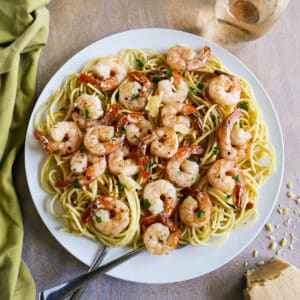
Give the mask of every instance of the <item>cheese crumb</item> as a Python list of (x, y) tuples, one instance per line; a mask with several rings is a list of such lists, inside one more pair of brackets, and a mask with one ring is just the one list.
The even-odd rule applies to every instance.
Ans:
[(275, 250), (277, 247), (277, 243), (275, 242), (271, 242), (269, 246), (269, 249)]
[(248, 265), (248, 261), (245, 261), (244, 264), (244, 266), (247, 266)]
[(275, 237), (271, 235), (269, 235), (268, 238), (273, 241), (275, 240)]
[(278, 249), (276, 253), (276, 255), (281, 255), (282, 253), (281, 249)]
[(269, 223), (265, 225), (265, 229), (270, 232), (274, 231), (273, 230), (273, 228), (272, 224)]
[(296, 202), (299, 206), (300, 204), (300, 196), (298, 196)]
[(283, 221), (283, 224), (287, 226), (290, 225), (291, 219), (292, 218), (287, 218), (287, 219)]
[(287, 194), (288, 198), (294, 198), (295, 196), (293, 192), (288, 192)]
[(286, 215), (289, 213), (289, 209), (287, 208), (283, 208), (283, 214)]
[(280, 226), (280, 224), (276, 224), (278, 225), (275, 225), (275, 229), (278, 229)]
[(293, 248), (294, 248), (292, 244), (290, 244), (288, 248), (291, 250), (293, 250)]
[(282, 238), (284, 239), (281, 239), (280, 244), (280, 246), (285, 247), (287, 243), (287, 242), (286, 238)]
[(293, 184), (290, 182), (288, 183), (287, 184), (287, 188), (289, 189), (293, 188)]
[(254, 250), (252, 254), (253, 257), (258, 257), (258, 251), (256, 250)]
[(264, 261), (260, 261), (256, 264), (259, 266), (261, 266), (265, 264), (265, 262)]
[(278, 210), (277, 210), (279, 214), (283, 214), (283, 209), (282, 208), (278, 208)]

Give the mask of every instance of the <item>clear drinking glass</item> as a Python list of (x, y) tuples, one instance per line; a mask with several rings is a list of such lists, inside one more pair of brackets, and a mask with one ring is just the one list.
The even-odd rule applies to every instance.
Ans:
[(243, 42), (253, 40), (258, 38), (272, 28), (286, 8), (288, 4), (289, 0), (216, 0), (215, 9), (215, 18), (216, 22), (215, 41), (226, 46), (235, 46)]

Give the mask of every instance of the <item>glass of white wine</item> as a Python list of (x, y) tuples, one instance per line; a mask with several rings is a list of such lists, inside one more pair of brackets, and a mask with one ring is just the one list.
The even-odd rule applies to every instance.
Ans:
[(244, 42), (256, 39), (260, 37), (273, 27), (288, 5), (289, 0), (216, 0), (215, 9), (215, 19), (217, 23), (216, 26), (215, 36), (214, 40), (222, 45), (230, 47), (234, 47)]

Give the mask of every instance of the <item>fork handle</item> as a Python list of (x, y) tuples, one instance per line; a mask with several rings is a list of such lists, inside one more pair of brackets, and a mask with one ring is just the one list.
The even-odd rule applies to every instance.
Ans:
[[(100, 250), (97, 256), (90, 267), (88, 271), (89, 272), (90, 272), (98, 268), (108, 252), (109, 248), (106, 246), (104, 246), (101, 251)], [(79, 300), (87, 285), (83, 285), (82, 287), (73, 293), (69, 300)]]
[(146, 247), (140, 247), (142, 248), (135, 249), (118, 258), (104, 265), (93, 271), (89, 272), (70, 280), (49, 289), (43, 291), (39, 293), (39, 300), (63, 300), (69, 295), (77, 290), (99, 275), (103, 274), (133, 257), (144, 251)]

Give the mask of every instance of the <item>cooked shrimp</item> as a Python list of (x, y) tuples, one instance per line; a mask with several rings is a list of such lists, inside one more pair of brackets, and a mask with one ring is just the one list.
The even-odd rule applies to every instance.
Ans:
[(148, 209), (151, 214), (155, 215), (164, 212), (165, 216), (170, 216), (176, 208), (178, 203), (177, 198), (176, 189), (173, 184), (168, 181), (169, 180), (160, 179), (159, 180), (153, 181), (147, 184), (144, 189), (143, 194), (143, 198), (148, 200), (150, 204)]
[(143, 115), (135, 113), (131, 113), (127, 115), (122, 117), (118, 120), (119, 125), (121, 125), (121, 131), (125, 129), (125, 133), (127, 141), (132, 145), (135, 146), (139, 145), (144, 137), (151, 133), (152, 129), (152, 127), (151, 122), (146, 119)]
[(168, 50), (167, 57), (167, 63), (171, 68), (176, 70), (180, 72), (186, 71), (191, 71), (196, 70), (202, 67), (206, 62), (210, 55), (211, 51), (211, 50), (208, 46), (204, 46), (198, 55), (196, 52), (189, 48), (182, 46), (177, 46), (172, 47)]
[(82, 222), (85, 223), (89, 222), (91, 220), (96, 230), (108, 236), (114, 237), (119, 235), (121, 233), (128, 227), (130, 219), (129, 209), (127, 205), (123, 202), (112, 197), (108, 196), (97, 196), (94, 202), (92, 202), (82, 216)]
[(210, 97), (212, 101), (221, 106), (232, 106), (239, 102), (242, 89), (239, 80), (235, 77), (231, 75), (225, 74), (221, 74), (219, 75), (218, 75), (212, 79), (209, 85), (208, 92)]
[(188, 189), (181, 190), (185, 195), (187, 194), (188, 196), (181, 205), (179, 209), (180, 218), (183, 223), (193, 228), (200, 228), (209, 222), (210, 218), (212, 204), (209, 195), (205, 192), (198, 190)]
[(86, 94), (84, 94), (80, 96), (74, 101), (72, 113), (72, 119), (77, 123), (79, 127), (84, 129), (88, 127), (90, 127), (96, 125), (96, 120), (103, 116), (104, 112), (101, 105), (101, 101), (95, 96), (90, 95)]
[(207, 177), (210, 184), (217, 189), (218, 189), (227, 194), (232, 194), (235, 188), (235, 193), (236, 203), (237, 207), (242, 208), (244, 203), (245, 194), (245, 190), (247, 182), (243, 170), (238, 167), (234, 162), (223, 159), (215, 161), (208, 171), (207, 173)]
[(99, 83), (99, 87), (101, 91), (106, 92), (112, 91), (116, 89), (119, 85), (125, 78), (127, 74), (127, 70), (125, 65), (121, 59), (117, 57), (111, 56), (110, 56), (102, 58), (96, 65), (94, 65), (91, 70), (93, 71), (93, 73), (102, 81)]
[(157, 128), (155, 132), (156, 139), (151, 143), (150, 149), (152, 154), (159, 157), (164, 158), (168, 158), (172, 157), (177, 151), (178, 149), (178, 137), (176, 133), (172, 128), (163, 127), (161, 128)]
[(84, 140), (84, 144), (85, 146), (92, 154), (97, 155), (106, 155), (116, 150), (120, 147), (121, 147), (123, 141), (123, 137), (114, 137), (114, 128), (113, 126), (109, 126), (97, 125), (99, 126), (90, 127), (87, 131)]
[(35, 138), (39, 141), (45, 150), (51, 154), (54, 153), (62, 155), (70, 154), (76, 152), (81, 145), (82, 141), (82, 134), (75, 122), (63, 121), (56, 124), (49, 129), (49, 134), (53, 141), (49, 141), (47, 137), (40, 132), (35, 130), (34, 134)]
[(238, 120), (242, 113), (241, 109), (237, 109), (223, 120), (222, 124), (219, 127), (217, 131), (218, 142), (220, 147), (220, 153), (222, 158), (230, 160), (237, 162), (245, 158), (248, 152), (250, 141), (252, 137), (250, 133), (246, 131), (241, 128), (236, 129), (232, 129), (234, 125)]
[(144, 110), (147, 103), (148, 98), (151, 94), (152, 89), (149, 89), (152, 85), (148, 78), (144, 74), (140, 72), (132, 72), (127, 75), (135, 81), (130, 81), (126, 82), (120, 86), (119, 93), (119, 99), (122, 105), (128, 109), (135, 111), (139, 111)]
[(202, 134), (202, 124), (201, 124), (199, 111), (193, 105), (176, 102), (174, 103), (165, 105), (161, 111), (161, 118), (163, 126), (171, 128), (174, 128), (175, 131), (185, 134), (190, 131), (191, 125), (195, 125), (194, 126), (199, 136)]
[(192, 154), (196, 155), (200, 155), (204, 153), (204, 148), (201, 146), (194, 147), (180, 147), (175, 155), (168, 161), (166, 169), (166, 173), (170, 181), (180, 187), (190, 187), (196, 182), (199, 177), (199, 166), (197, 162), (188, 160)]
[(80, 186), (86, 186), (94, 181), (105, 172), (107, 165), (105, 156), (97, 156), (90, 154), (81, 154), (78, 151), (72, 158), (70, 162), (71, 170), (72, 173), (77, 175), (82, 174), (82, 175), (78, 177), (74, 176), (68, 178), (62, 181), (56, 182), (55, 186), (61, 188), (67, 187), (72, 184), (77, 180)]
[(162, 103), (167, 104), (173, 103), (176, 102), (183, 102), (186, 98), (188, 94), (188, 87), (186, 83), (182, 77), (178, 74), (174, 72), (173, 71), (174, 84), (174, 88), (172, 83), (170, 79), (158, 81), (158, 86), (157, 86), (159, 94), (160, 93), (162, 93)]
[(123, 146), (115, 151), (109, 155), (108, 160), (109, 170), (110, 168), (111, 173), (118, 175), (119, 174), (123, 174), (129, 176), (131, 176), (139, 172), (139, 167), (136, 163), (134, 159), (128, 158), (129, 154), (130, 154), (129, 147), (128, 147), (124, 145)]
[(145, 246), (150, 253), (158, 255), (168, 254), (171, 251), (176, 248), (180, 238), (180, 230), (178, 229), (172, 232), (167, 226), (160, 223), (154, 223), (147, 228), (144, 234), (143, 239)]

